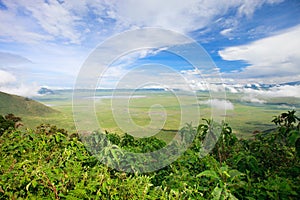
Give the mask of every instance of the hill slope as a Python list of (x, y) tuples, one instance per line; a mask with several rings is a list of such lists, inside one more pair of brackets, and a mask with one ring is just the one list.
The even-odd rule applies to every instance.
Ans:
[(15, 95), (8, 94), (6, 93), (0, 92), (0, 114), (4, 115), (5, 114), (12, 113), (16, 115), (24, 116), (28, 115), (35, 116), (43, 116), (48, 114), (57, 113), (59, 112), (55, 110), (42, 104), (31, 99)]

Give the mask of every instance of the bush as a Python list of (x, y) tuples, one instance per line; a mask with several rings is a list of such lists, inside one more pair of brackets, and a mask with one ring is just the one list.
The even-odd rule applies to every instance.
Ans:
[[(207, 133), (212, 130), (212, 122), (208, 120), (198, 127), (193, 127), (189, 124), (179, 132), (182, 136), (181, 143), (172, 143), (172, 152), (165, 152), (166, 156), (171, 155), (178, 150), (179, 145), (186, 145), (193, 136), (195, 138), (189, 148), (176, 161), (160, 170), (145, 174), (138, 174), (139, 169), (132, 169), (131, 173), (120, 172), (101, 163), (102, 160), (108, 163), (117, 163), (120, 167), (129, 166), (137, 160), (124, 159), (122, 152), (124, 150), (138, 153), (151, 152), (165, 147), (166, 143), (154, 137), (137, 139), (128, 134), (121, 136), (116, 134), (96, 132), (80, 139), (77, 134), (68, 135), (66, 131), (51, 125), (41, 125), (35, 130), (17, 131), (12, 126), (14, 121), (11, 115), (8, 119), (0, 115), (0, 123), (4, 126), (0, 139), (0, 199), (39, 199), (43, 198), (58, 199), (300, 199), (300, 164), (295, 145), (290, 139), (299, 129), (299, 119), (289, 120), (296, 112), (289, 112), (278, 117), (276, 122), (279, 128), (270, 132), (257, 134), (253, 139), (245, 140), (237, 140), (229, 125), (224, 123), (220, 125), (222, 132), (214, 148), (209, 155), (201, 158), (199, 154)], [(83, 141), (89, 144), (89, 149), (84, 145)]]
[(20, 126), (21, 125), (23, 125), (19, 122), (21, 122), (21, 118), (19, 117), (17, 117), (12, 114), (8, 114), (4, 116), (0, 115), (0, 136), (6, 131), (12, 129), (14, 129)]

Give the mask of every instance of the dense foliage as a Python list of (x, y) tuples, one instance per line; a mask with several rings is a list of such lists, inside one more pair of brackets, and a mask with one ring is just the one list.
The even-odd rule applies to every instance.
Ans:
[(0, 115), (0, 136), (6, 131), (10, 129), (13, 129), (23, 125), (21, 122), (22, 121), (20, 117), (18, 117), (13, 114), (8, 114), (4, 116)]
[[(226, 122), (221, 125), (222, 132), (210, 154), (202, 158), (198, 154), (203, 147), (203, 142), (206, 137), (211, 136), (214, 124), (213, 120), (206, 120), (197, 127), (189, 125), (180, 130), (181, 140), (184, 145), (184, 140), (191, 141), (190, 135), (196, 134), (192, 143), (182, 156), (170, 165), (155, 172), (144, 174), (137, 174), (133, 168), (131, 173), (120, 172), (104, 165), (88, 151), (76, 134), (70, 135), (63, 129), (48, 125), (42, 125), (34, 130), (21, 131), (16, 129), (13, 123), (8, 126), (4, 117), (0, 118), (1, 133), (0, 140), (0, 199), (99, 199), (300, 199), (300, 164), (299, 159), (300, 121), (293, 110), (273, 118), (273, 122), (279, 126), (276, 130), (257, 133), (250, 140), (237, 139), (233, 133), (231, 128)], [(110, 154), (111, 162), (118, 162), (120, 149), (141, 153), (154, 151), (166, 146), (165, 142), (153, 137), (137, 139), (127, 134), (120, 136), (116, 134), (95, 132), (87, 138), (95, 147), (103, 143), (104, 134), (111, 144), (103, 153)]]

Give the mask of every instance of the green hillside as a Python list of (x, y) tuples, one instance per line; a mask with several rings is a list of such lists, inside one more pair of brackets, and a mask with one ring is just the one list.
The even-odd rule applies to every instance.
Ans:
[(0, 114), (4, 115), (10, 113), (14, 113), (14, 114), (22, 117), (23, 116), (28, 116), (26, 115), (35, 116), (43, 116), (51, 114), (58, 113), (59, 112), (55, 110), (31, 99), (15, 95), (8, 94), (6, 93), (0, 92)]

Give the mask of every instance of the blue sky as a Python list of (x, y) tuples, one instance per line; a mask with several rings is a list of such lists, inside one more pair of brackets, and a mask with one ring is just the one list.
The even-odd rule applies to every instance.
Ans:
[[(213, 1), (207, 0), (167, 0), (163, 1), (155, 0), (126, 0), (122, 1), (112, 0), (61, 1), (51, 0), (40, 1), (32, 0), (0, 0), (0, 90), (23, 95), (32, 95), (41, 86), (47, 86), (51, 88), (72, 88), (80, 68), (92, 51), (100, 44), (108, 38), (128, 30), (136, 30), (146, 27), (156, 27), (171, 30), (187, 36), (193, 39), (203, 46), (215, 63), (225, 83), (236, 84), (259, 83), (278, 83), (300, 80), (300, 0), (232, 0), (228, 1), (218, 0)], [(156, 50), (137, 52), (137, 54), (131, 54), (115, 63), (115, 67), (108, 72), (111, 80), (107, 79), (106, 87), (112, 87), (111, 82), (128, 71), (130, 67), (154, 62), (170, 66), (181, 71), (185, 62), (167, 53), (168, 47)], [(184, 72), (185, 74), (194, 73), (192, 69)], [(135, 41), (123, 41), (125, 45)]]

